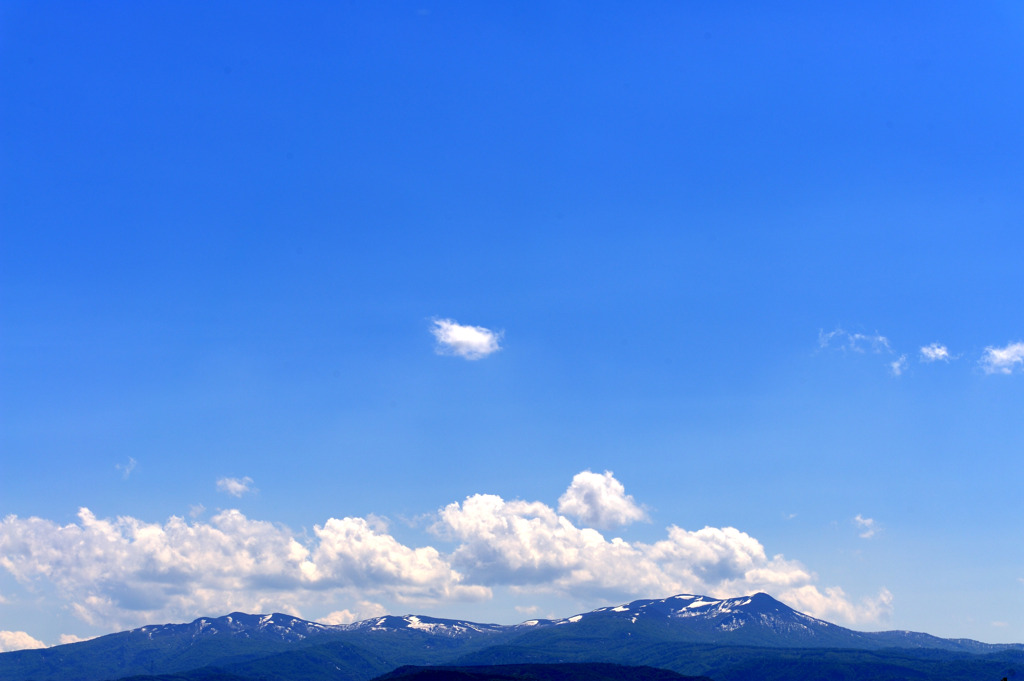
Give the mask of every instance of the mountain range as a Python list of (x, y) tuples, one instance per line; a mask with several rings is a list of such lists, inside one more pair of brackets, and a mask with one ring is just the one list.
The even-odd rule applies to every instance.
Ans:
[(345, 625), (325, 625), (282, 614), (256, 615), (237, 613), (180, 624), (151, 625), (74, 644), (0, 654), (0, 679), (7, 681), (110, 681), (116, 679), (158, 681), (288, 681), (295, 679), (346, 681), (368, 681), (407, 665), (454, 668), (502, 665), (602, 664), (644, 666), (723, 681), (819, 678), (856, 679), (1009, 679), (1024, 671), (1024, 644), (988, 644), (966, 639), (944, 639), (921, 633), (901, 631), (858, 632), (800, 613), (764, 593), (739, 598), (717, 599), (693, 594), (610, 606), (562, 619), (536, 619), (509, 626), (434, 618), (422, 615), (384, 616)]

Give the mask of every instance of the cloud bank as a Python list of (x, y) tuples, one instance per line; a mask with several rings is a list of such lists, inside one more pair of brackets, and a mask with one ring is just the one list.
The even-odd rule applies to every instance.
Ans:
[(559, 501), (559, 511), (540, 501), (507, 500), (492, 494), (475, 494), (439, 509), (429, 530), (437, 546), (408, 547), (371, 518), (331, 518), (301, 536), (278, 524), (248, 518), (238, 510), (225, 510), (204, 522), (172, 517), (162, 524), (131, 518), (101, 519), (81, 508), (76, 522), (64, 526), (46, 519), (9, 516), (0, 521), (0, 565), (29, 590), (54, 592), (51, 608), (65, 607), (86, 623), (113, 629), (136, 626), (153, 621), (178, 621), (232, 610), (321, 614), (323, 621), (342, 622), (381, 613), (380, 601), (421, 604), (491, 599), (495, 588), (507, 588), (518, 594), (556, 594), (599, 605), (612, 601), (692, 592), (724, 598), (764, 590), (819, 617), (838, 618), (848, 623), (876, 620), (887, 612), (891, 597), (883, 590), (877, 598), (854, 604), (839, 587), (818, 588), (814, 574), (797, 561), (769, 554), (757, 539), (733, 527), (688, 530), (671, 524), (662, 539), (648, 543), (605, 537), (594, 525), (613, 526), (644, 519), (646, 515), (610, 472), (599, 474), (585, 471), (577, 475)]
[(468, 360), (478, 360), (496, 352), (501, 349), (499, 342), (502, 334), (483, 327), (476, 326), (462, 325), (450, 319), (434, 320), (431, 332), (437, 341), (437, 353), (462, 357)]

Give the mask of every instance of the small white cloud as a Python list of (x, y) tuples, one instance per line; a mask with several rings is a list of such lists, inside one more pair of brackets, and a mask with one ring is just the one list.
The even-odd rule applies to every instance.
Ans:
[(48, 647), (44, 643), (34, 638), (23, 631), (16, 631), (0, 630), (0, 653), (26, 649), (35, 649)]
[(194, 520), (198, 518), (206, 511), (206, 507), (203, 504), (199, 503), (198, 504), (190, 505), (189, 510), (189, 516)]
[(922, 362), (929, 363), (939, 361), (943, 361), (948, 363), (951, 357), (947, 347), (938, 343), (934, 343), (920, 348), (920, 357)]
[(890, 363), (890, 370), (893, 376), (898, 377), (902, 375), (907, 366), (907, 355), (902, 355), (896, 360)]
[(559, 499), (558, 512), (575, 518), (584, 524), (603, 529), (626, 525), (639, 520), (645, 520), (647, 516), (643, 509), (638, 506), (631, 495), (626, 495), (624, 487), (613, 475), (610, 470), (601, 475), (586, 470), (575, 475), (568, 489)]
[(873, 518), (866, 518), (859, 514), (854, 517), (853, 521), (861, 530), (859, 537), (867, 539), (875, 535), (880, 529)]
[(980, 362), (983, 370), (988, 374), (998, 373), (1011, 374), (1016, 369), (1024, 366), (1024, 342), (1015, 342), (1000, 348), (991, 346), (986, 347)]
[(59, 638), (59, 644), (62, 645), (81, 642), (91, 640), (97, 637), (80, 637), (76, 635), (72, 634), (61, 634)]
[(885, 336), (877, 333), (873, 334), (851, 333), (839, 328), (829, 332), (819, 331), (819, 344), (820, 348), (836, 347), (849, 351), (864, 353), (869, 350), (875, 353), (887, 352), (891, 354), (892, 350), (889, 341)]
[(863, 334), (851, 334), (850, 339), (850, 348), (855, 351), (861, 352), (865, 352), (866, 348), (870, 348), (873, 352), (878, 353), (883, 351), (892, 352), (888, 339), (877, 333), (873, 335)]
[(443, 354), (459, 356), (469, 360), (476, 360), (487, 356), (501, 349), (499, 342), (503, 334), (483, 327), (466, 325), (462, 325), (450, 319), (434, 320), (431, 331), (438, 343), (437, 352)]
[(253, 481), (250, 477), (246, 476), (242, 478), (221, 478), (217, 480), (217, 489), (230, 495), (236, 497), (240, 497), (247, 493), (254, 492), (251, 486)]
[(355, 611), (351, 611), (347, 608), (342, 610), (333, 612), (317, 620), (321, 623), (331, 625), (349, 624), (355, 622), (385, 615), (387, 611), (381, 604), (368, 601), (361, 601)]
[(357, 615), (346, 607), (344, 610), (336, 610), (316, 621), (324, 625), (351, 625), (355, 620)]
[(122, 478), (126, 480), (128, 479), (134, 469), (136, 468), (137, 462), (133, 457), (129, 457), (127, 464), (116, 464), (115, 468), (122, 472)]
[(528, 606), (515, 606), (515, 610), (521, 614), (527, 615), (531, 615), (539, 611), (539, 606), (533, 605)]

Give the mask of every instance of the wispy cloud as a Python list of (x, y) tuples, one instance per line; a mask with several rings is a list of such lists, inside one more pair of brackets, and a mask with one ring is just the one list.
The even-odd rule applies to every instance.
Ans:
[(216, 484), (219, 491), (224, 492), (232, 496), (241, 498), (244, 494), (256, 491), (252, 487), (253, 482), (252, 478), (246, 476), (242, 478), (232, 478), (226, 477), (218, 479)]
[(1024, 367), (1024, 342), (1015, 342), (1002, 347), (996, 347), (992, 346), (986, 347), (980, 362), (983, 370), (988, 374), (998, 373), (1011, 374), (1017, 369)]
[(501, 349), (500, 344), (502, 333), (490, 330), (484, 327), (459, 324), (451, 319), (434, 320), (431, 331), (438, 343), (437, 348), (437, 353), (462, 357), (468, 360), (478, 360), (494, 353)]
[(117, 470), (121, 471), (123, 479), (127, 480), (135, 468), (136, 468), (137, 462), (133, 457), (129, 457), (128, 462), (124, 464), (116, 464), (115, 467)]
[[(887, 337), (877, 333), (872, 334), (852, 333), (838, 327), (831, 331), (819, 330), (818, 344), (821, 349), (831, 348), (835, 350), (864, 354), (870, 352), (896, 354)], [(1010, 342), (1004, 346), (987, 346), (978, 362), (985, 374), (1012, 374), (1024, 369), (1024, 341)], [(938, 342), (934, 342), (920, 347), (918, 351), (920, 363), (946, 362), (959, 359), (963, 355), (953, 355), (947, 346)], [(898, 357), (887, 364), (890, 372), (895, 378), (903, 375), (908, 367), (908, 355), (902, 352)]]
[(860, 530), (859, 537), (866, 539), (873, 537), (880, 529), (875, 520), (876, 519), (863, 517), (863, 516), (859, 514), (854, 517), (853, 522), (857, 525)]
[(837, 328), (831, 332), (819, 331), (819, 344), (821, 348), (836, 347), (846, 350), (860, 353), (871, 352), (875, 353), (892, 352), (889, 339), (877, 332), (873, 334), (853, 333)]
[(929, 363), (939, 361), (949, 362), (951, 356), (947, 347), (938, 343), (934, 343), (920, 348), (920, 358), (922, 362)]
[[(892, 355), (894, 351), (887, 337), (877, 332), (870, 334), (855, 332), (850, 332), (838, 327), (830, 332), (819, 330), (819, 348), (824, 349), (829, 348), (860, 354), (887, 354)], [(907, 368), (907, 357), (904, 353), (894, 360), (887, 363), (890, 374), (895, 377), (901, 376)]]

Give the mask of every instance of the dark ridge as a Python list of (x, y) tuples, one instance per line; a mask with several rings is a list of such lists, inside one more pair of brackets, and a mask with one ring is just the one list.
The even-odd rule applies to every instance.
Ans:
[(379, 677), (373, 681), (712, 681), (706, 677), (683, 676), (673, 671), (645, 666), (632, 666), (604, 663), (557, 663), (553, 664), (522, 664), (479, 666), (404, 666)]

